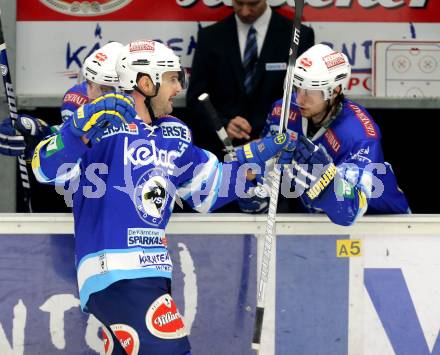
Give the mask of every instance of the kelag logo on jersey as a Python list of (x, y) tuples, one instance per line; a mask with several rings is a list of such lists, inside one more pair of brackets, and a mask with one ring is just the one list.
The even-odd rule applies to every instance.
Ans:
[(92, 16), (103, 15), (111, 13), (124, 7), (133, 0), (96, 0), (92, 1), (84, 0), (39, 0), (44, 4), (51, 9), (64, 14), (75, 16)]
[(139, 217), (149, 224), (155, 225), (159, 225), (162, 220), (169, 196), (167, 189), (167, 180), (162, 170), (158, 169), (151, 169), (143, 174), (139, 179), (134, 190), (134, 201)]
[(142, 166), (153, 165), (157, 167), (162, 167), (167, 169), (168, 174), (173, 174), (175, 167), (174, 160), (182, 155), (181, 151), (161, 149), (157, 148), (155, 140), (145, 140), (139, 139), (129, 144), (128, 136), (124, 138), (124, 165)]

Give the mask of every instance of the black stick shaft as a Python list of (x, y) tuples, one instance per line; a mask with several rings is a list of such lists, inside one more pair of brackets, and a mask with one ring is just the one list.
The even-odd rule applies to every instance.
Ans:
[(234, 152), (234, 148), (230, 139), (225, 129), (217, 112), (213, 106), (207, 93), (203, 93), (197, 98), (201, 102), (208, 114), (208, 116), (211, 120), (213, 124), (217, 134), (219, 138), (222, 142), (225, 148), (227, 153), (231, 153)]
[[(10, 67), (8, 62), (6, 44), (4, 37), (2, 24), (1, 21), (1, 10), (0, 13), (0, 63), (5, 93), (7, 99), (10, 117), (14, 126), (18, 117), (17, 102), (13, 85), (10, 73)], [(31, 201), (31, 194), (29, 176), (24, 155), (18, 157), (20, 178), (23, 188), (23, 192), (24, 204), (28, 212), (32, 212)]]

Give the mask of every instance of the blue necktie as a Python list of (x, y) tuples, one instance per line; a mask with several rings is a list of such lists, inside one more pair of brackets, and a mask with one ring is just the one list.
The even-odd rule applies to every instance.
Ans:
[(246, 93), (249, 95), (252, 89), (253, 81), (253, 77), (255, 73), (257, 58), (258, 58), (257, 43), (256, 36), (256, 32), (255, 27), (251, 26), (248, 32), (245, 48), (244, 54), (243, 65), (245, 77), (244, 84)]

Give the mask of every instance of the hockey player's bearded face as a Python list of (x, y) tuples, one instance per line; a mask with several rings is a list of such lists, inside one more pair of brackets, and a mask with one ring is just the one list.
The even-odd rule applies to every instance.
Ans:
[(302, 116), (308, 119), (310, 119), (315, 123), (321, 122), (327, 110), (327, 103), (324, 99), (323, 91), (319, 90), (310, 90), (306, 89), (296, 88), (296, 102), (298, 105)]
[(157, 96), (153, 97), (151, 100), (152, 107), (156, 117), (167, 115), (173, 111), (173, 98), (182, 91), (182, 87), (179, 80), (179, 72), (165, 72), (162, 77), (162, 82)]

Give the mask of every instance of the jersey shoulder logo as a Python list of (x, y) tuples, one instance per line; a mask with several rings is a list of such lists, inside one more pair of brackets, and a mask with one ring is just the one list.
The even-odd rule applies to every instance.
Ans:
[(359, 149), (356, 153), (350, 153), (350, 159), (357, 160), (363, 163), (372, 163), (372, 160), (368, 157), (370, 153), (370, 146)]
[(325, 133), (324, 136), (329, 146), (333, 151), (334, 153), (338, 153), (340, 149), (341, 145), (340, 141), (333, 131), (329, 128), (328, 128)]
[(362, 125), (367, 136), (374, 138), (378, 137), (376, 130), (372, 121), (364, 111), (358, 106), (350, 102), (349, 106), (353, 111), (354, 112), (356, 117), (360, 122)]
[(79, 107), (89, 102), (89, 98), (86, 96), (80, 93), (76, 92), (70, 92), (66, 93), (63, 99), (63, 105), (70, 104), (76, 107)]
[(162, 135), (165, 139), (170, 138), (177, 138), (189, 143), (191, 142), (191, 134), (189, 128), (185, 125), (179, 122), (171, 121), (160, 122), (159, 127), (160, 127), (162, 131)]
[(138, 126), (134, 123), (123, 123), (122, 125), (118, 127), (112, 126), (109, 127), (105, 130), (102, 138), (104, 138), (119, 134), (138, 135), (139, 133)]
[[(281, 115), (282, 109), (282, 105), (280, 104), (278, 104), (273, 107), (271, 114), (272, 117), (275, 118), (279, 119)], [(289, 121), (294, 122), (297, 120), (299, 113), (296, 109), (291, 106), (288, 119)]]

